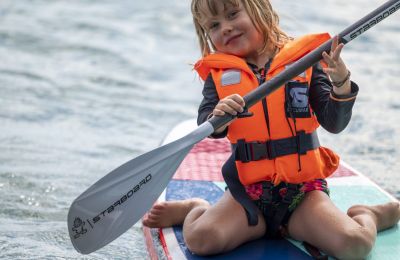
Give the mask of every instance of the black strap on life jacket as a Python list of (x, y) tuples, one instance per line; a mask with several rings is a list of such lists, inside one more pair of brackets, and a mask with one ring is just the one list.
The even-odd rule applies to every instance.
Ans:
[(241, 204), (244, 209), (250, 226), (254, 226), (258, 224), (258, 210), (255, 204), (250, 198), (246, 192), (245, 188), (239, 179), (234, 157), (234, 152), (228, 159), (225, 163), (222, 168), (222, 174), (226, 184), (234, 199)]
[(298, 154), (303, 155), (307, 153), (307, 151), (313, 150), (320, 147), (317, 132), (315, 131), (310, 134), (306, 134), (305, 131), (300, 131), (296, 133), (296, 136), (281, 139), (271, 140), (264, 142), (247, 142), (243, 139), (238, 140), (237, 144), (234, 144), (235, 154), (235, 160), (240, 161), (244, 163), (252, 161), (256, 161), (264, 159), (274, 159), (281, 156), (293, 154)]

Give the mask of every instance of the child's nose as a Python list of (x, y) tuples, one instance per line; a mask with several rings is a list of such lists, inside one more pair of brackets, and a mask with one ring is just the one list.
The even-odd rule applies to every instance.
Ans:
[(222, 22), (222, 30), (223, 34), (230, 33), (233, 29), (233, 28), (232, 24), (228, 22), (224, 22), (223, 24)]

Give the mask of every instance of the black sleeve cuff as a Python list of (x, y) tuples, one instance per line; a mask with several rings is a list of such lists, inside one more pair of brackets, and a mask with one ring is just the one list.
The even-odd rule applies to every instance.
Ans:
[(333, 90), (331, 92), (332, 97), (337, 100), (343, 100), (343, 101), (354, 98), (358, 95), (359, 88), (357, 84), (355, 82), (351, 81), (351, 93), (346, 95), (339, 95), (335, 94)]

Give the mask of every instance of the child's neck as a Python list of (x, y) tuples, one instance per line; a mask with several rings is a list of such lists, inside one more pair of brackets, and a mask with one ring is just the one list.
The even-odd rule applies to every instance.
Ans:
[(275, 52), (265, 51), (264, 53), (255, 55), (250, 57), (247, 57), (246, 60), (247, 62), (257, 66), (258, 69), (264, 68), (266, 63), (272, 58), (274, 57)]

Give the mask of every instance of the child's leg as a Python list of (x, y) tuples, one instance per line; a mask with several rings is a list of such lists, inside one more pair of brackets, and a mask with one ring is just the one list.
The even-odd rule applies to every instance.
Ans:
[(191, 198), (191, 199), (171, 201), (165, 201), (158, 203), (154, 204), (150, 210), (144, 217), (142, 222), (144, 226), (152, 228), (161, 228), (170, 227), (176, 225), (182, 225), (185, 219), (189, 212), (195, 208), (201, 208), (205, 210), (209, 208), (210, 204), (206, 201), (202, 199), (198, 198)]
[(398, 203), (392, 203), (376, 206), (358, 206), (350, 208), (347, 215), (338, 209), (324, 192), (320, 191), (311, 191), (305, 195), (305, 198), (295, 211), (289, 221), (288, 228), (289, 235), (297, 240), (305, 241), (317, 247), (332, 256), (342, 259), (362, 259), (369, 253), (373, 246), (375, 241), (378, 228), (386, 228), (392, 226), (398, 222), (400, 217), (400, 208)]
[[(149, 216), (144, 219), (143, 224), (147, 226), (156, 227), (162, 226), (166, 223), (171, 223), (178, 224), (179, 220), (184, 220), (183, 227), (183, 234), (187, 247), (194, 253), (201, 255), (210, 255), (229, 251), (246, 242), (252, 240), (262, 237), (265, 233), (265, 222), (263, 216), (259, 214), (258, 226), (249, 226), (245, 211), (241, 205), (232, 197), (231, 193), (227, 190), (219, 201), (213, 206), (208, 205), (206, 201), (198, 200), (195, 202), (188, 200), (177, 202), (176, 201), (164, 203), (162, 207), (155, 205), (151, 211)], [(154, 212), (154, 207), (159, 208)], [(155, 217), (154, 214), (162, 217)], [(169, 214), (173, 212), (178, 214)]]

